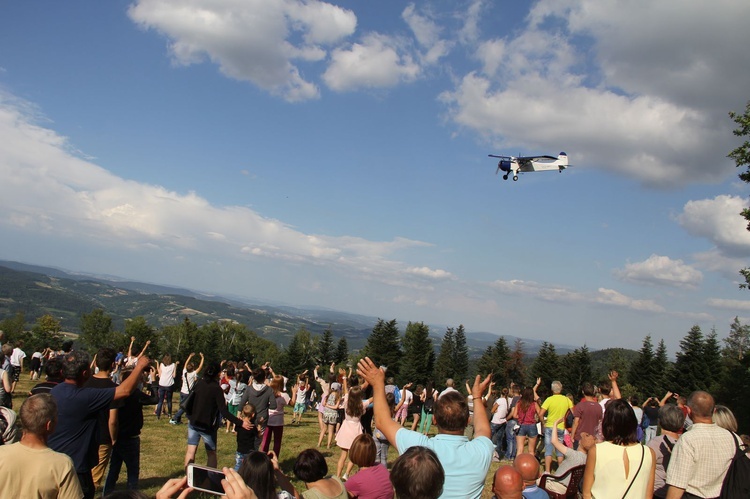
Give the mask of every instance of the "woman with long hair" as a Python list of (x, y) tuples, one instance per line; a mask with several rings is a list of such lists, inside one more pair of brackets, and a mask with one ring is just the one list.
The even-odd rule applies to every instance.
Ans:
[(283, 376), (273, 376), (270, 385), (274, 392), (276, 399), (276, 408), (269, 410), (268, 420), (266, 430), (263, 435), (261, 446), (262, 452), (268, 452), (270, 445), (270, 441), (273, 436), (274, 446), (273, 452), (276, 456), (280, 455), (284, 424), (284, 408), (288, 405), (292, 406), (293, 404), (289, 395), (283, 391)]
[(191, 352), (187, 357), (182, 374), (182, 384), (180, 392), (180, 407), (176, 414), (170, 420), (170, 424), (176, 425), (181, 423), (181, 418), (185, 411), (182, 409), (182, 405), (188, 397), (194, 386), (199, 374), (203, 367), (204, 361), (204, 356), (202, 352), (200, 352), (200, 364), (196, 367), (192, 359), (195, 354)]
[(173, 388), (177, 371), (177, 367), (179, 361), (173, 363), (170, 354), (165, 354), (162, 359), (161, 363), (158, 364), (157, 371), (159, 379), (158, 384), (158, 403), (156, 409), (156, 414), (158, 420), (160, 418), (165, 399), (167, 403), (167, 416), (171, 418), (172, 414), (172, 400)]
[[(330, 384), (328, 393), (321, 401), (324, 411), (322, 416), (324, 427), (328, 434), (327, 441), (327, 448), (330, 449), (332, 442), (335, 428), (338, 421), (338, 408), (341, 401), (341, 385), (335, 381)], [(323, 438), (326, 431), (322, 431), (319, 436), (318, 447), (322, 445)]]
[(407, 409), (408, 416), (412, 418), (411, 430), (415, 432), (421, 417), (423, 403), (422, 398), (422, 394), (424, 391), (424, 387), (418, 384), (415, 389), (413, 393), (414, 393), (412, 400)]
[(513, 409), (509, 418), (517, 420), (519, 427), (518, 433), (516, 435), (516, 455), (521, 455), (524, 451), (524, 444), (528, 438), (528, 452), (534, 455), (538, 436), (537, 423), (536, 419), (541, 409), (535, 400), (533, 388), (525, 387), (522, 392), (521, 397)]
[(433, 420), (433, 409), (439, 393), (434, 388), (433, 381), (428, 381), (426, 386), (422, 394), (421, 399), (423, 404), (422, 406), (421, 417), (419, 427), (419, 433), (428, 434)]
[(625, 399), (609, 400), (602, 422), (602, 431), (605, 441), (599, 443), (588, 452), (583, 484), (583, 498), (588, 499), (605, 499), (614, 497), (628, 499), (653, 498), (656, 462), (653, 450), (641, 444), (637, 438), (637, 418), (632, 408)]
[(226, 405), (223, 391), (219, 383), (219, 376), (221, 368), (218, 362), (213, 362), (205, 369), (203, 377), (196, 382), (193, 391), (193, 398), (187, 401), (186, 413), (188, 414), (188, 443), (185, 458), (185, 466), (194, 461), (198, 444), (203, 439), (207, 456), (207, 466), (215, 468), (217, 464), (217, 431), (220, 425), (220, 415), (237, 425), (242, 425), (248, 430), (252, 428), (252, 423), (244, 422), (230, 413)]
[(336, 475), (346, 479), (353, 466), (351, 462), (347, 463), (346, 471), (342, 477), (342, 472), (352, 443), (357, 436), (363, 433), (363, 429), (360, 420), (365, 411), (366, 406), (369, 404), (369, 400), (363, 400), (363, 390), (358, 386), (354, 386), (349, 390), (345, 396), (345, 418), (336, 436), (336, 444), (342, 450), (338, 462)]
[(288, 478), (280, 470), (276, 454), (272, 452), (268, 454), (257, 451), (253, 451), (248, 454), (238, 472), (244, 481), (246, 485), (252, 489), (258, 499), (291, 499), (300, 497)]
[(316, 407), (318, 413), (319, 433), (318, 447), (320, 447), (327, 431), (327, 426), (328, 426), (324, 420), (326, 402), (330, 393), (330, 386), (335, 380), (334, 363), (331, 363), (330, 368), (330, 372), (326, 379), (320, 377), (318, 373), (319, 365), (315, 366), (313, 373), (315, 381), (320, 385), (322, 391), (320, 399)]

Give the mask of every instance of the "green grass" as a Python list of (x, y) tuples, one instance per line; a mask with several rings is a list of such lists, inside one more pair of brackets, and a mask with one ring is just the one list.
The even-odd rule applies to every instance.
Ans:
[[(165, 416), (158, 421), (153, 413), (154, 406), (144, 406), (144, 425), (141, 435), (140, 489), (152, 497), (168, 479), (184, 476), (183, 464), (187, 441), (187, 424), (171, 425)], [(316, 446), (319, 432), (317, 412), (306, 412), (300, 425), (291, 426), (291, 407), (287, 407), (281, 453), (279, 460), (281, 468), (300, 492), (305, 490), (304, 485), (295, 478), (292, 472), (293, 466), (297, 456), (302, 450)], [(232, 433), (226, 433), (222, 427), (218, 435), (218, 466), (234, 467), (236, 439)], [(13, 401), (14, 408), (18, 411), (30, 388), (37, 384), (28, 379), (28, 373), (24, 372), (21, 376)], [(340, 451), (333, 442), (331, 449), (325, 449), (325, 440), (320, 450), (326, 458), (330, 473), (335, 473)], [(488, 499), (492, 496), (491, 489), (492, 477), (498, 466), (505, 463), (492, 463), (488, 474), (483, 499)], [(202, 443), (198, 448), (196, 463), (205, 464), (207, 459)], [(126, 472), (124, 465), (118, 480), (118, 489), (125, 488)], [(397, 453), (392, 446), (389, 451), (389, 466), (397, 458)], [(172, 408), (177, 411), (179, 397), (175, 394)], [(196, 493), (190, 497), (202, 497)], [(431, 434), (435, 432), (434, 425)]]

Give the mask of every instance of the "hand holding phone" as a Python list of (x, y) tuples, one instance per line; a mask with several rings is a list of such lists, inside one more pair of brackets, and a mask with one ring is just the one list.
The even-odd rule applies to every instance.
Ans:
[(189, 463), (187, 469), (187, 485), (197, 490), (216, 495), (225, 495), (224, 488), (221, 483), (225, 476), (223, 471), (209, 467), (197, 465), (193, 463)]

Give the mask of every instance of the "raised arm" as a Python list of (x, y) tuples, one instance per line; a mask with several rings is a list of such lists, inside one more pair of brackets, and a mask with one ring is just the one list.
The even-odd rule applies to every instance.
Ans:
[(195, 370), (194, 372), (197, 374), (200, 372), (204, 364), (204, 355), (201, 351), (199, 354), (201, 358), (199, 365)]
[(149, 366), (150, 360), (146, 356), (141, 356), (136, 363), (131, 375), (119, 385), (116, 386), (114, 399), (116, 400), (128, 397), (136, 387), (145, 368)]
[(373, 388), (373, 409), (376, 427), (381, 431), (394, 448), (396, 445), (396, 434), (401, 427), (401, 425), (392, 419), (391, 411), (386, 400), (385, 385), (385, 373), (377, 366), (373, 363), (369, 357), (359, 360), (357, 371)]
[(151, 342), (149, 341), (151, 340), (147, 340), (141, 352), (139, 353), (138, 358), (144, 356), (147, 349)]
[[(555, 449), (564, 456), (568, 451), (568, 447), (565, 446), (559, 439), (556, 431), (553, 430), (551, 433), (551, 442)], [(554, 422), (553, 428), (557, 428), (560, 423), (564, 422), (565, 418), (561, 418)]]
[[(491, 429), (486, 407), (482, 400), (482, 396), (492, 380), (492, 374), (490, 374), (482, 381), (480, 375), (477, 375), (472, 386), (471, 396), (474, 401), (474, 430), (475, 438), (483, 436), (489, 438), (491, 435)], [(481, 403), (475, 403), (478, 398)]]
[(188, 356), (185, 362), (184, 366), (186, 367), (190, 362), (191, 361), (195, 354), (192, 351)]
[(660, 407), (664, 406), (667, 402), (673, 395), (673, 394), (671, 391), (667, 391), (667, 392), (660, 402), (659, 400), (659, 405)]
[(613, 370), (609, 375), (609, 378), (611, 382), (612, 387), (611, 391), (610, 398), (614, 400), (621, 398), (621, 393), (617, 381), (619, 374), (618, 372)]
[(541, 377), (538, 377), (534, 386), (533, 389), (534, 400), (536, 401), (540, 398), (539, 397), (537, 393), (537, 388), (540, 386), (541, 382)]
[(135, 340), (135, 336), (131, 336), (131, 340), (128, 349), (127, 357), (131, 357), (132, 355), (132, 348)]

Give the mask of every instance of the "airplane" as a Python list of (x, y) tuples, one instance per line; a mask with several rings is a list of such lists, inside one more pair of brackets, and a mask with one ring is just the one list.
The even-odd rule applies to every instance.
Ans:
[(546, 155), (517, 157), (511, 156), (489, 155), (487, 156), (499, 159), (496, 175), (501, 169), (504, 173), (503, 178), (506, 181), (512, 172), (514, 182), (518, 180), (518, 172), (552, 171), (556, 170), (561, 172), (569, 166), (568, 162), (568, 158), (565, 152), (561, 152), (558, 157)]

